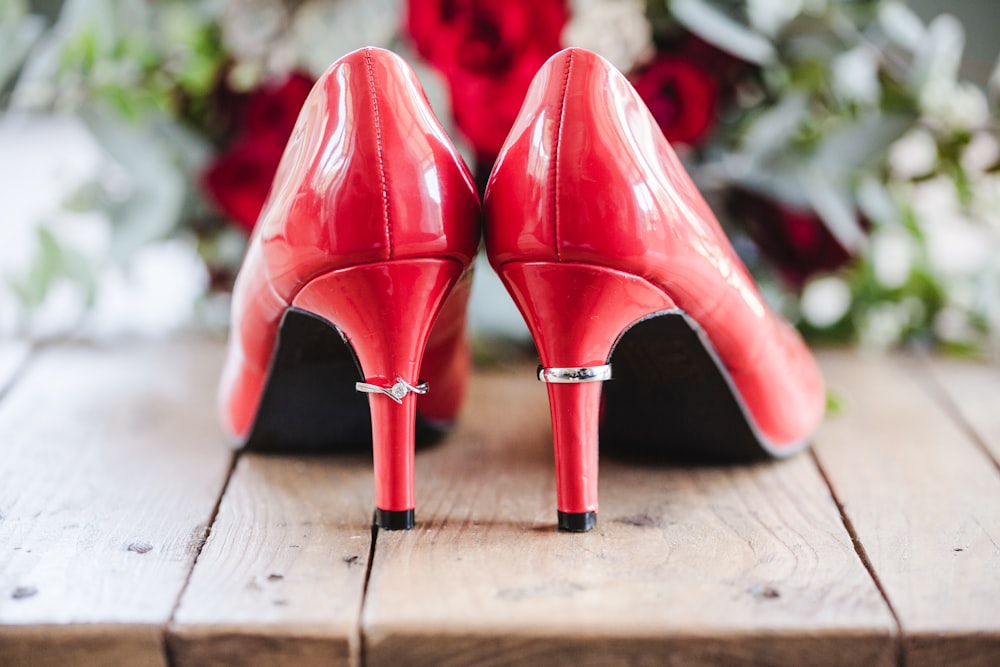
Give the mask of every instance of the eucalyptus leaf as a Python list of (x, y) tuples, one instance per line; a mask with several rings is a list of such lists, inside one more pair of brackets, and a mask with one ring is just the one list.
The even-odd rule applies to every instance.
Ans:
[(154, 240), (164, 238), (178, 226), (183, 208), (185, 191), (184, 178), (178, 167), (170, 158), (168, 149), (153, 120), (148, 118), (140, 122), (128, 123), (105, 108), (89, 107), (81, 111), (81, 117), (107, 155), (122, 167), (129, 180), (129, 193), (123, 200), (111, 203), (107, 211), (115, 229), (111, 251), (114, 260), (123, 261), (140, 247)]
[(888, 226), (901, 224), (901, 214), (892, 196), (882, 181), (873, 174), (867, 174), (858, 184), (856, 191), (856, 199), (859, 208), (866, 218), (877, 225)]
[(741, 152), (753, 161), (758, 161), (776, 152), (782, 151), (787, 147), (792, 134), (807, 116), (808, 106), (808, 98), (803, 92), (793, 92), (787, 95), (771, 108), (757, 116), (744, 135), (741, 142)]
[(855, 122), (841, 125), (827, 131), (822, 138), (813, 154), (812, 161), (826, 170), (838, 168), (845, 170), (853, 170), (883, 159), (889, 146), (903, 135), (912, 125), (915, 118), (901, 114), (874, 113), (862, 117)]
[(5, 17), (0, 24), (0, 92), (4, 89), (15, 76), (32, 48), (44, 32), (45, 22), (41, 16), (33, 15), (23, 15), (18, 17), (10, 18)]
[(956, 81), (961, 63), (965, 39), (964, 28), (958, 19), (948, 14), (941, 14), (930, 22), (925, 38), (918, 46), (909, 79), (911, 90), (920, 91), (931, 85), (949, 84)]
[(820, 165), (815, 163), (803, 166), (798, 173), (798, 179), (803, 192), (813, 208), (826, 225), (829, 231), (846, 250), (855, 254), (862, 250), (866, 243), (866, 234), (860, 223), (851, 195), (846, 185), (841, 183)]
[(670, 9), (677, 21), (690, 31), (720, 49), (754, 64), (765, 65), (775, 62), (777, 58), (777, 53), (772, 43), (763, 35), (731, 18), (703, 0), (670, 0)]
[(883, 33), (895, 44), (904, 48), (911, 52), (915, 52), (919, 50), (926, 37), (926, 29), (920, 18), (902, 1), (881, 2), (878, 12), (878, 21)]

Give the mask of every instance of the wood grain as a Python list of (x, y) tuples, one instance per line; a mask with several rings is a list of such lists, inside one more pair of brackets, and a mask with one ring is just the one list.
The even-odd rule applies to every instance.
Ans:
[(81, 346), (53, 348), (40, 352), (0, 406), (0, 600), (0, 656), (25, 656), (14, 664), (114, 664), (127, 653), (129, 664), (164, 664), (163, 632), (199, 548), (229, 470), (231, 453), (215, 425), (214, 397), (222, 349), (215, 343), (179, 343), (119, 346), (113, 349)]
[(581, 536), (555, 531), (554, 487), (545, 392), (528, 367), (478, 376), (460, 429), (444, 445), (417, 455), (418, 528), (409, 533), (380, 532), (362, 619), (366, 660), (371, 665), (466, 665), (541, 664), (549, 665), (758, 664), (893, 664), (895, 660), (894, 621), (857, 555), (826, 486), (808, 454), (773, 464), (727, 468), (683, 468), (615, 462), (606, 453), (602, 460), (599, 528)]
[(169, 638), (173, 666), (253, 664), (310, 666), (359, 664), (359, 617), (371, 545), (372, 479), (370, 458), (334, 457), (327, 459), (304, 459), (243, 455), (222, 501), (219, 512), (176, 614)]
[(975, 362), (950, 359), (936, 359), (926, 365), (929, 372), (943, 392), (947, 403), (973, 431), (978, 440), (992, 455), (994, 461), (1000, 466), (1000, 369), (995, 365), (987, 365)]
[(949, 415), (929, 389), (924, 365), (902, 359), (847, 353), (829, 353), (821, 358), (830, 386), (844, 403), (843, 414), (828, 418), (815, 452), (841, 503), (900, 622), (903, 633), (903, 652), (906, 665), (997, 665), (1000, 661), (1000, 476), (987, 455)]

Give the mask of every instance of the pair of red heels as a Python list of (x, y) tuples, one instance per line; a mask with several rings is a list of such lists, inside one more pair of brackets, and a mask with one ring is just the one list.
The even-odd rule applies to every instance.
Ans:
[(548, 384), (556, 458), (559, 528), (585, 532), (596, 524), (598, 430), (606, 447), (642, 443), (690, 456), (737, 459), (790, 453), (803, 445), (822, 419), (825, 392), (815, 362), (796, 332), (769, 309), (710, 211), (633, 88), (610, 64), (589, 51), (570, 48), (552, 57), (538, 72), (491, 175), (482, 209), (468, 169), (432, 113), (417, 79), (404, 61), (389, 52), (369, 47), (343, 57), (320, 78), (303, 107), (256, 228), (234, 290), (232, 331), (220, 399), (225, 429), (249, 449), (321, 449), (361, 442), (374, 448), (376, 525), (389, 529), (410, 529), (414, 520), (413, 464), (415, 439), (443, 433), (458, 413), (470, 373), (464, 318), (483, 214), (487, 254), (526, 319), (541, 359), (539, 378)]

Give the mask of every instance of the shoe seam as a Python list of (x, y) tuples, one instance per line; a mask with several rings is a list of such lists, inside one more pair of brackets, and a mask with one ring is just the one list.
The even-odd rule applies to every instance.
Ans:
[(569, 79), (570, 79), (574, 56), (574, 51), (569, 51), (564, 72), (560, 97), (560, 105), (552, 156), (552, 167), (550, 171), (551, 213), (553, 223), (554, 249), (557, 262), (561, 260), (559, 225), (559, 165)]
[(386, 259), (393, 259), (393, 249), (391, 229), (390, 203), (388, 193), (388, 186), (383, 147), (382, 128), (376, 87), (374, 69), (370, 49), (365, 49), (365, 56), (373, 114), (375, 130), (376, 148), (381, 189), (383, 214), (387, 250)]

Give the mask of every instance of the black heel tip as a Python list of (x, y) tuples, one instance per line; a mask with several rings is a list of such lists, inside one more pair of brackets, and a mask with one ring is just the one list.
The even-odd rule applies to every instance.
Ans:
[(597, 512), (570, 513), (558, 511), (558, 527), (560, 531), (573, 532), (587, 532), (591, 530), (596, 526), (597, 516)]
[(398, 511), (375, 509), (375, 525), (381, 529), (390, 530), (408, 530), (413, 528), (415, 524), (415, 513), (413, 509)]

